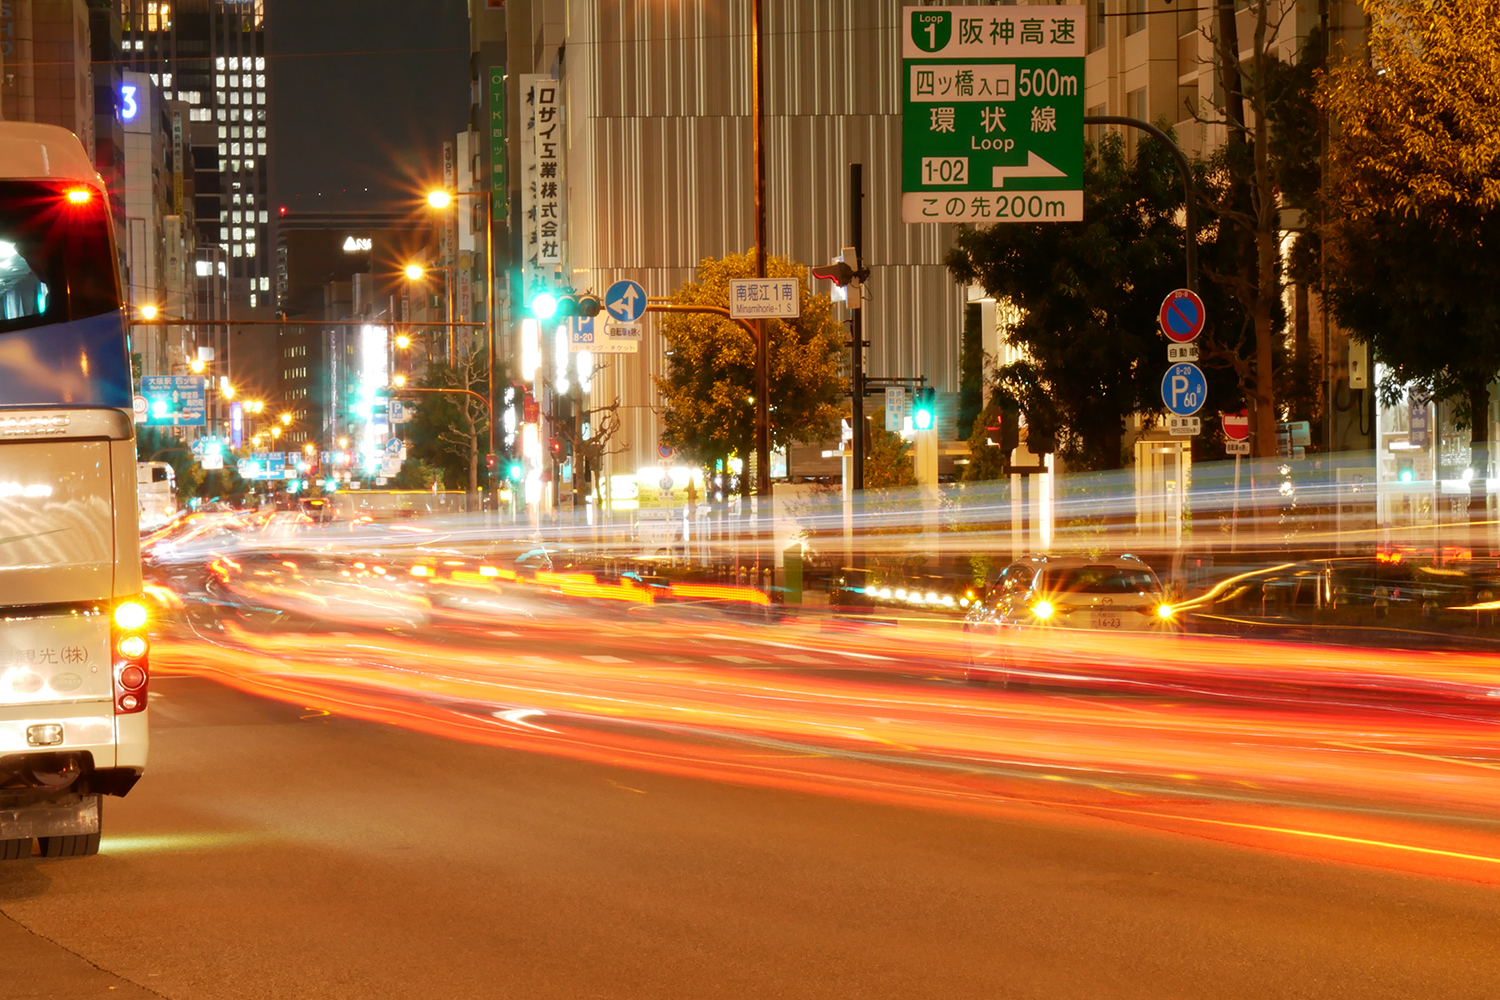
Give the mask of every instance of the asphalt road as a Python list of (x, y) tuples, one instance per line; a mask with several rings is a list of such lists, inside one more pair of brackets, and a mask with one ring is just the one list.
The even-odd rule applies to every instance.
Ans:
[(463, 743), (261, 700), (195, 677), (157, 680), (151, 771), (128, 799), (107, 801), (105, 850), (96, 859), (11, 862), (0, 867), (0, 998), (60, 1000), (103, 998), (657, 998), (661, 997), (1128, 998), (1492, 998), (1500, 981), (1500, 894), (1486, 887), (1352, 868), (1035, 811), (985, 819), (669, 777)]

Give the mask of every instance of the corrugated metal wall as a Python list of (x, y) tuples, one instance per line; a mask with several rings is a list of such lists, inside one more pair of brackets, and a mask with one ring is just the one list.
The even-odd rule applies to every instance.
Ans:
[[(600, 289), (622, 276), (640, 280), (652, 295), (668, 295), (691, 277), (699, 260), (754, 246), (749, 3), (742, 0), (557, 0), (569, 4), (564, 64), (569, 134), (569, 238), (575, 286)], [(941, 391), (956, 391), (963, 294), (940, 263), (952, 237), (951, 227), (900, 222), (899, 0), (765, 0), (768, 251), (808, 264), (827, 262), (848, 239), (848, 164), (865, 163), (865, 252), (872, 269), (866, 319), (870, 375), (929, 375)], [(596, 404), (618, 397), (631, 410), (623, 431), (632, 446), (620, 469), (653, 463), (657, 433), (651, 377), (662, 369), (661, 345), (649, 323), (641, 355), (619, 358), (594, 390)]]

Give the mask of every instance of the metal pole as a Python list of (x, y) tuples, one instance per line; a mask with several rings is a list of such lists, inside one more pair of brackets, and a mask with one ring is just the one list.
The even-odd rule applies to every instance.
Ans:
[[(851, 371), (852, 488), (857, 491), (864, 490), (864, 460), (866, 448), (863, 404), (864, 392), (862, 303), (858, 297), (863, 293), (857, 280), (848, 287), (849, 305), (851, 312)], [(855, 252), (855, 261), (847, 263), (856, 271), (861, 270), (863, 254), (862, 200), (862, 164), (853, 162), (850, 166), (850, 222), (851, 244)]]
[[(756, 276), (763, 279), (766, 275), (766, 259), (765, 242), (766, 218), (764, 193), (765, 175), (765, 156), (763, 136), (764, 92), (764, 72), (761, 42), (762, 0), (752, 0), (753, 134), (755, 165), (755, 216)], [(756, 357), (755, 424), (757, 473), (756, 495), (766, 497), (770, 494), (769, 447), (769, 357), (766, 322), (759, 319)]]
[(1180, 148), (1164, 131), (1149, 122), (1131, 117), (1107, 115), (1083, 117), (1084, 125), (1116, 125), (1135, 128), (1146, 132), (1165, 145), (1172, 154), (1182, 176), (1185, 196), (1186, 287), (1194, 292), (1198, 291), (1197, 237), (1195, 191), (1190, 164)]
[(497, 512), (498, 524), (498, 459), (494, 463), (497, 467), (489, 470), (490, 460), (497, 454), (496, 443), (497, 429), (494, 418), (498, 398), (496, 380), (496, 344), (494, 319), (496, 307), (495, 284), (493, 192), (488, 189), (485, 193), (486, 234), (486, 332), (488, 352), (488, 405), (490, 424), (488, 432), (489, 442), (486, 463), (489, 475), (493, 506)]

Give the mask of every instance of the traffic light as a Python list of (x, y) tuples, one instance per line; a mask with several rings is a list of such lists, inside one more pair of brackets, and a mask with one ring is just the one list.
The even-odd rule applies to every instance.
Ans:
[(602, 310), (602, 303), (599, 297), (591, 292), (587, 292), (577, 296), (577, 315), (586, 318), (592, 318), (598, 315)]
[(507, 476), (513, 482), (519, 483), (524, 477), (524, 469), (521, 462), (513, 460), (509, 463), (507, 470)]
[(912, 425), (915, 430), (922, 431), (931, 430), (935, 423), (935, 389), (931, 387), (918, 387), (915, 391), (915, 395), (912, 416)]
[(810, 272), (811, 276), (816, 279), (830, 280), (840, 287), (847, 287), (858, 275), (848, 264), (842, 261), (837, 261), (828, 265), (811, 267)]
[(530, 301), (528, 308), (534, 318), (543, 321), (549, 320), (558, 314), (559, 301), (557, 297), (548, 292), (542, 292), (533, 297)]
[(493, 454), (486, 454), (486, 467), (488, 471), (493, 472), (497, 467), (497, 456)]

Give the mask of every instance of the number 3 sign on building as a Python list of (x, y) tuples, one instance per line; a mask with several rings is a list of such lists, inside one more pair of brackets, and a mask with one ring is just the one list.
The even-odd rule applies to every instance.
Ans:
[(1023, 7), (906, 7), (903, 12), (903, 177), (902, 216), (904, 223), (1082, 221), (1083, 106), (1085, 8), (1078, 6), (1027, 6)]

